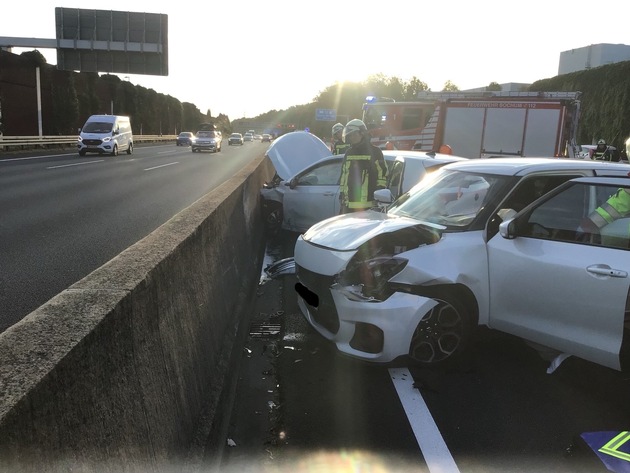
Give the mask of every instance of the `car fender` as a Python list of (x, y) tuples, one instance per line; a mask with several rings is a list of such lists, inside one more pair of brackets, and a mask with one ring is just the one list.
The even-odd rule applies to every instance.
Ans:
[(278, 186), (271, 188), (262, 188), (260, 192), (264, 200), (270, 201), (274, 201), (283, 204), (284, 190), (282, 186)]

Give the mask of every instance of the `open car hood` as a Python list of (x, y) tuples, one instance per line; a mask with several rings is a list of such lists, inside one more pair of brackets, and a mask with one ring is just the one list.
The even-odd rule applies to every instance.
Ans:
[(327, 145), (318, 137), (308, 132), (302, 131), (294, 131), (276, 138), (267, 150), (266, 155), (272, 162), (280, 178), (284, 180), (288, 180), (302, 170), (323, 158), (331, 155), (331, 151)]

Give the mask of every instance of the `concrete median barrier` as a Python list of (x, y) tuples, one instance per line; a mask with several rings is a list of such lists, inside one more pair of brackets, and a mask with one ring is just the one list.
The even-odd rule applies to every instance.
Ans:
[(194, 462), (194, 443), (206, 442), (221, 414), (221, 396), (229, 382), (231, 358), (252, 305), (264, 254), (264, 240), (259, 188), (274, 175), (270, 161), (261, 157), (215, 190), (206, 195), (134, 245), (46, 303), (0, 335), (0, 472), (73, 471), (89, 472), (180, 471)]

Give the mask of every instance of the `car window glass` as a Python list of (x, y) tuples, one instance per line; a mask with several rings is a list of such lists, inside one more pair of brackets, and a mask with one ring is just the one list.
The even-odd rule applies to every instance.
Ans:
[(102, 122), (89, 122), (85, 124), (85, 125), (82, 131), (88, 133), (108, 133), (112, 131), (113, 125), (112, 123)]
[(614, 248), (628, 249), (630, 233), (630, 214), (623, 214), (617, 219), (601, 228), (598, 234), (585, 234), (581, 226), (585, 218), (606, 201), (609, 197), (617, 192), (618, 188), (600, 185), (598, 186), (575, 183), (549, 199), (534, 209), (524, 222), (519, 222), (519, 235), (535, 238), (586, 244), (594, 244)]
[(400, 191), (402, 183), (402, 179), (404, 168), (404, 163), (401, 161), (395, 161), (389, 173), (389, 181), (387, 187), (389, 188), (393, 195), (398, 195)]
[(323, 164), (308, 171), (299, 177), (298, 182), (299, 185), (338, 185), (341, 172), (341, 161)]
[(559, 186), (568, 180), (581, 176), (577, 175), (561, 174), (559, 175), (537, 175), (525, 177), (519, 181), (501, 204), (499, 210), (490, 218), (487, 229), (489, 239), (498, 233), (500, 223), (504, 220), (514, 217), (516, 213), (520, 211), (543, 195)]

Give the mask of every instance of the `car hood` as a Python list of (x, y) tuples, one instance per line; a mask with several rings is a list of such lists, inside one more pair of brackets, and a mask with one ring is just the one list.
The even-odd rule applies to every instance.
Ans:
[(272, 162), (277, 172), (281, 179), (286, 180), (290, 178), (311, 164), (331, 154), (331, 152), (327, 145), (318, 137), (308, 132), (302, 131), (296, 131), (288, 133), (277, 138), (273, 142), (269, 147), (266, 154)]
[(422, 243), (433, 243), (438, 239), (445, 227), (439, 225), (408, 218), (393, 216), (384, 213), (372, 211), (358, 213), (344, 214), (327, 219), (314, 225), (303, 235), (303, 239), (315, 245), (341, 251), (355, 250), (365, 243), (378, 235), (395, 233), (408, 228), (422, 228), (426, 231), (418, 233), (425, 235), (428, 239), (416, 242), (418, 245)]

